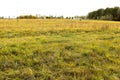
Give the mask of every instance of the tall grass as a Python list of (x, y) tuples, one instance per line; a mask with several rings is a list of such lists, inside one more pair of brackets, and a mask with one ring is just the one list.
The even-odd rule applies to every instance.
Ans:
[(80, 21), (76, 20), (58, 19), (50, 19), (46, 20), (42, 19), (28, 20), (24, 19), (20, 20), (9, 20), (5, 19), (7, 20), (0, 20), (0, 80), (119, 80), (120, 78), (120, 45), (120, 24), (119, 22), (107, 21), (96, 21), (86, 20)]

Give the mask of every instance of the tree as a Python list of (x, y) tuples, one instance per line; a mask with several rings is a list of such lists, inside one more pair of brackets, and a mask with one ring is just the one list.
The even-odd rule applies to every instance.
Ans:
[(120, 8), (119, 7), (115, 7), (113, 8), (99, 9), (95, 11), (93, 11), (89, 13), (88, 14), (87, 18), (90, 19), (96, 19), (109, 20), (119, 20), (120, 22)]
[(117, 12), (117, 20), (120, 21), (120, 7)]
[(98, 18), (96, 19), (100, 19), (104, 14), (104, 9), (98, 9), (97, 12), (97, 16)]
[(113, 19), (116, 20), (117, 20), (118, 16), (118, 13), (119, 7), (114, 7), (113, 12), (112, 10)]

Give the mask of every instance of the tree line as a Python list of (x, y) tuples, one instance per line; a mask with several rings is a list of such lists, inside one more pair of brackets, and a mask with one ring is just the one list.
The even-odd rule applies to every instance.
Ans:
[(18, 16), (17, 19), (63, 19), (65, 17), (61, 16), (40, 16), (28, 15), (21, 15), (23, 16)]
[[(52, 15), (48, 16), (41, 16), (39, 15), (40, 16), (36, 15), (37, 16), (31, 15), (21, 15), (15, 18), (18, 19), (74, 19), (79, 20), (84, 19), (88, 19), (103, 20), (109, 20), (120, 21), (120, 7), (115, 7), (111, 8), (107, 7), (109, 8), (103, 9), (102, 8), (95, 11), (93, 11), (87, 14), (89, 15), (85, 16), (75, 16), (71, 17), (57, 16), (50, 16)], [(3, 17), (4, 16), (0, 17), (0, 19), (6, 19)]]
[(83, 16), (76, 16), (70, 17), (58, 16), (38, 16), (28, 15), (24, 15), (22, 16), (18, 16), (17, 19), (85, 19), (87, 17)]
[(99, 9), (95, 11), (93, 11), (89, 13), (88, 14), (87, 18), (90, 19), (104, 20), (111, 20), (120, 21), (120, 7), (116, 7), (112, 8), (100, 9)]

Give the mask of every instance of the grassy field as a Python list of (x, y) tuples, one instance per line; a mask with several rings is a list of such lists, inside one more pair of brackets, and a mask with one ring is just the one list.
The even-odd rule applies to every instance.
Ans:
[(4, 19), (6, 20), (0, 20), (0, 80), (120, 80), (120, 22), (106, 21), (99, 21), (85, 20), (81, 21), (77, 20), (53, 19), (46, 20), (42, 19), (28, 20), (22, 19), (24, 20), (10, 20)]

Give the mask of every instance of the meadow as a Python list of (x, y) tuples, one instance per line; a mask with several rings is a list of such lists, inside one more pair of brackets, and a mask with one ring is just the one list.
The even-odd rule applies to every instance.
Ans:
[(80, 21), (78, 20), (56, 19), (5, 19), (1, 19), (0, 22), (0, 80), (120, 80), (120, 22), (110, 21), (85, 20)]

